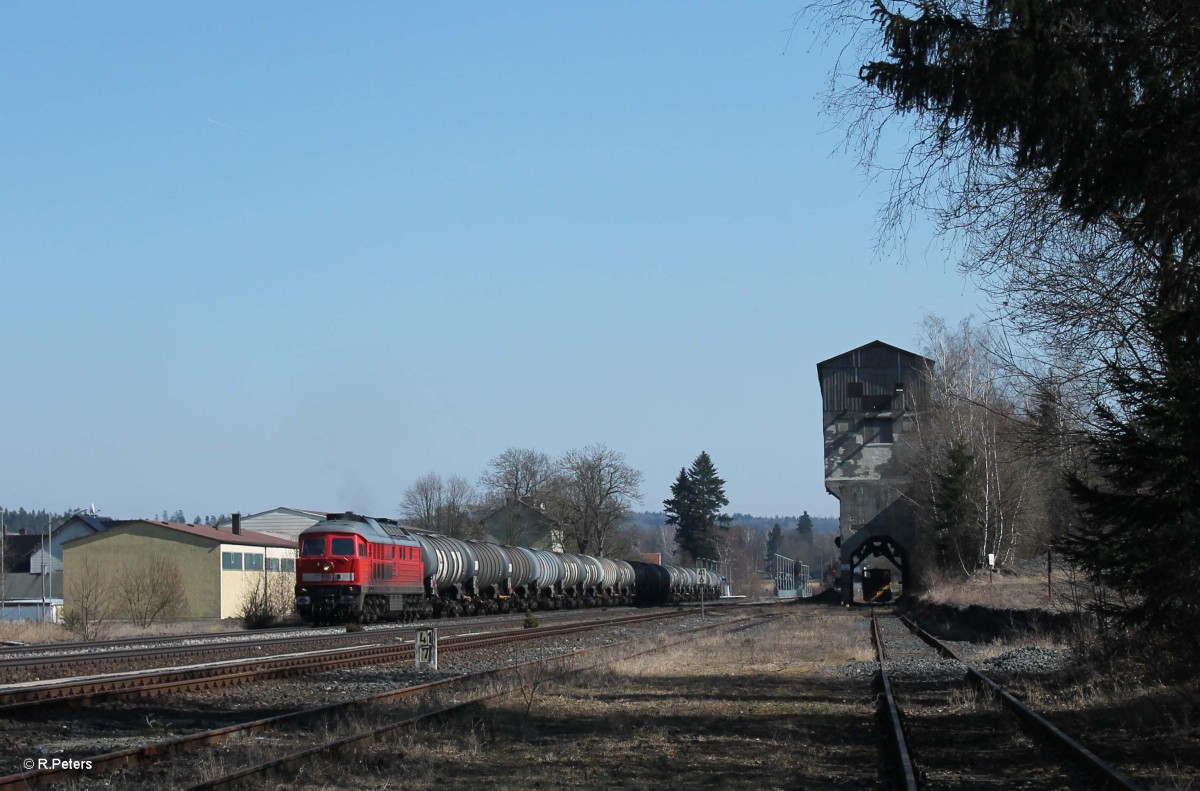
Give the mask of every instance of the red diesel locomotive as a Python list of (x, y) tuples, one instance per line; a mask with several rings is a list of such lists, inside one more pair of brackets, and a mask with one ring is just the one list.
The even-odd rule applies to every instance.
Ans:
[(300, 537), (300, 555), (297, 562), (296, 606), (301, 618), (311, 622), (398, 620), (531, 609), (629, 604), (652, 605), (718, 595), (716, 578), (706, 579), (694, 569), (506, 546), (408, 530), (392, 521), (348, 514), (335, 515), (305, 530)]

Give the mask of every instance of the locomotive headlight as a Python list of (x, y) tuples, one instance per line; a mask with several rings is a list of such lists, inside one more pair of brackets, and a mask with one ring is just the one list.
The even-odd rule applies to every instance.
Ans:
[(323, 572), (328, 572), (332, 571), (332, 564), (327, 561), (320, 564), (320, 570)]

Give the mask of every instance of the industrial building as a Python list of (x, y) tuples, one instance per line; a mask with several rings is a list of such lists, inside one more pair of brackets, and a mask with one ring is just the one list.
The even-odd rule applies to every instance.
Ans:
[(927, 358), (877, 340), (816, 364), (822, 399), (826, 491), (839, 499), (840, 584), (844, 603), (854, 600), (853, 578), (868, 558), (878, 558), (899, 573), (901, 585), (915, 584), (918, 571), (912, 564), (917, 535), (914, 513), (904, 492), (911, 482), (906, 460), (906, 438), (914, 431), (934, 362)]
[(295, 572), (296, 540), (241, 529), (237, 518), (229, 527), (174, 523), (151, 520), (125, 520), (112, 524), (104, 531), (67, 541), (63, 545), (64, 611), (70, 613), (84, 566), (99, 573), (91, 575), (113, 584), (138, 560), (153, 557), (165, 557), (178, 563), (188, 601), (180, 617), (187, 620), (238, 617), (249, 593), (257, 586), (284, 576), (287, 586), (293, 584)]

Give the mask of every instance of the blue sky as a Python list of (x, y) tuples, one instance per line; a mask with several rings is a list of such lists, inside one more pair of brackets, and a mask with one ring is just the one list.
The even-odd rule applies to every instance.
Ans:
[(0, 9), (0, 248), (5, 296), (0, 505), (59, 509), (91, 503), (119, 518), (182, 508), (189, 515), (289, 506), (393, 515), (406, 487), (425, 472), (474, 478), (507, 446), (533, 447), (553, 455), (595, 442), (620, 451), (645, 475), (644, 508), (657, 511), (680, 467), (707, 449), (726, 481), (731, 510), (761, 514), (836, 514), (836, 501), (823, 491), (817, 362), (876, 338), (916, 350), (918, 323), (927, 311), (953, 321), (980, 312), (981, 297), (932, 246), (923, 245), (902, 265), (873, 255), (875, 213), (886, 191), (835, 151), (843, 136), (818, 102), (837, 50), (813, 48), (804, 29), (787, 41), (796, 3), (662, 3), (579, 4), (4, 4)]

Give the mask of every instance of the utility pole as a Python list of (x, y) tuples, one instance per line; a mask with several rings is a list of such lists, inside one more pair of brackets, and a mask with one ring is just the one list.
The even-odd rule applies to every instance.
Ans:
[(6, 508), (0, 506), (0, 606), (7, 602), (8, 598), (7, 579), (6, 563), (5, 556), (7, 540), (6, 523)]
[(44, 622), (46, 618), (47, 600), (47, 586), (46, 555), (51, 525), (51, 516), (47, 512), (46, 530), (44, 534), (41, 549), (41, 580), (42, 601), (39, 621)]

